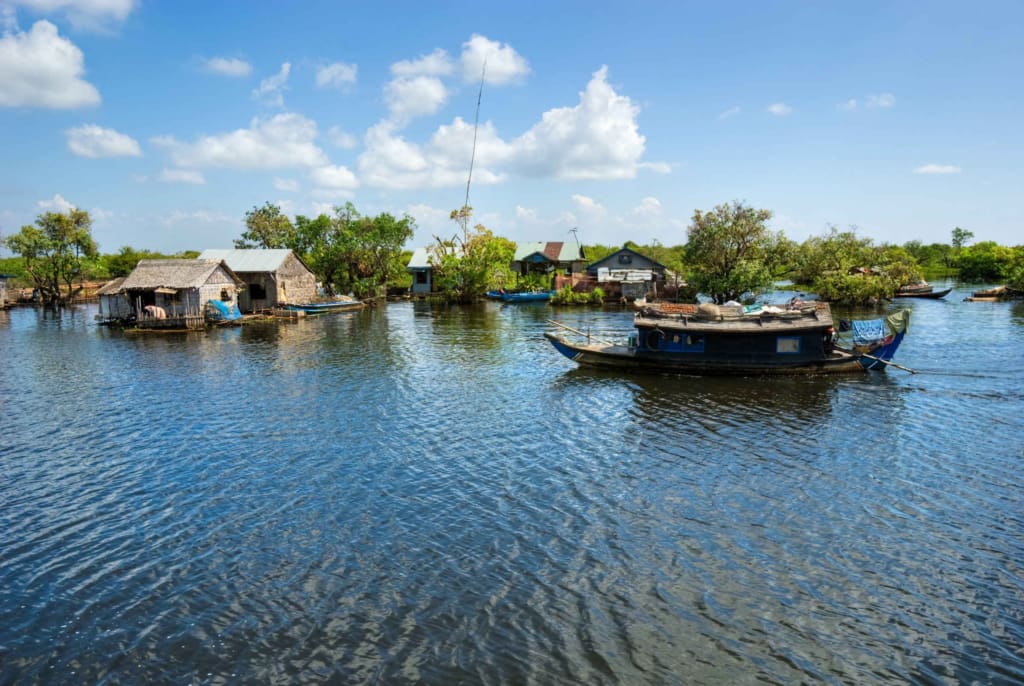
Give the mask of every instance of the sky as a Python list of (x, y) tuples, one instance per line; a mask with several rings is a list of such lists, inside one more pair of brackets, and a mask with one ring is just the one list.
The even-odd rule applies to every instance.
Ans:
[(1005, 245), (1024, 244), (1024, 2), (976, 2), (647, 1), (396, 2), (193, 2), (189, 0), (0, 0), (0, 235), (10, 236), (45, 211), (88, 210), (101, 252), (115, 252), (122, 246), (165, 252), (229, 247), (243, 233), (245, 212), (270, 201), (289, 215), (315, 216), (350, 201), (363, 215), (410, 215), (417, 226), (409, 249), (458, 233), (449, 213), (466, 203), (467, 180), (474, 221), (513, 241), (569, 241), (616, 246), (628, 241), (682, 245), (694, 211), (736, 201), (773, 212), (770, 226), (798, 242), (837, 227), (880, 242), (949, 242), (954, 226)]

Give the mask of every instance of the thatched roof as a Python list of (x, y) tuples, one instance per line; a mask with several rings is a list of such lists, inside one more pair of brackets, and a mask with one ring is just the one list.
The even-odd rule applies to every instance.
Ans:
[(245, 283), (221, 260), (169, 259), (145, 259), (139, 261), (137, 266), (121, 285), (121, 290), (154, 290), (158, 288), (183, 289), (197, 288), (207, 283), (218, 269), (223, 269), (227, 276), (240, 286)]
[(117, 277), (106, 283), (97, 291), (97, 295), (115, 295), (121, 291), (123, 283), (127, 277)]

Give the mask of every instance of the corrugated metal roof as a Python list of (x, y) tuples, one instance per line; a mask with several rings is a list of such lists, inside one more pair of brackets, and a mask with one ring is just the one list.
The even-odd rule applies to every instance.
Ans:
[(533, 254), (540, 254), (549, 260), (555, 262), (567, 262), (580, 261), (585, 259), (581, 254), (581, 249), (577, 243), (536, 241), (518, 243), (516, 249), (513, 261), (521, 261)]
[(407, 265), (406, 269), (422, 269), (431, 268), (432, 266), (429, 261), (430, 251), (428, 248), (416, 248)]
[(273, 272), (280, 268), (292, 251), (288, 249), (207, 249), (200, 254), (198, 259), (205, 260), (223, 260), (234, 272)]
[[(141, 289), (146, 290), (162, 287), (179, 289), (194, 288), (205, 284), (216, 269), (222, 265), (220, 260), (180, 259), (145, 259), (139, 261), (137, 266), (121, 285), (121, 290)], [(238, 284), (242, 283), (231, 269), (227, 267), (228, 275), (235, 279)]]

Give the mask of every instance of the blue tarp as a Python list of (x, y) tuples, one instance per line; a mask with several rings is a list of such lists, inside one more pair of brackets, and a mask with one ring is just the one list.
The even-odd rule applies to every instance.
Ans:
[(233, 303), (227, 303), (215, 300), (209, 300), (208, 305), (214, 306), (210, 312), (210, 318), (216, 321), (232, 321), (241, 318), (241, 314), (237, 306)]
[(855, 320), (851, 322), (853, 335), (853, 345), (858, 346), (871, 345), (881, 341), (888, 335), (887, 332), (884, 319), (877, 319), (875, 320)]

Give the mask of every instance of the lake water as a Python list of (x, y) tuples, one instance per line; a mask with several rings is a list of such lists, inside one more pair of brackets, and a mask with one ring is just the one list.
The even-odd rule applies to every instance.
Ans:
[(939, 301), (906, 301), (914, 316), (896, 362), (917, 369), (843, 377), (725, 379), (627, 376), (576, 369), (541, 337), (549, 317), (598, 334), (627, 333), (629, 311), (488, 305), (449, 308), (401, 302), (365, 312), (196, 334), (128, 335), (96, 326), (88, 305), (60, 315), (25, 308), (0, 314), (0, 683), (400, 683), (468, 684), (1024, 683), (1024, 303), (961, 303), (968, 286)]

